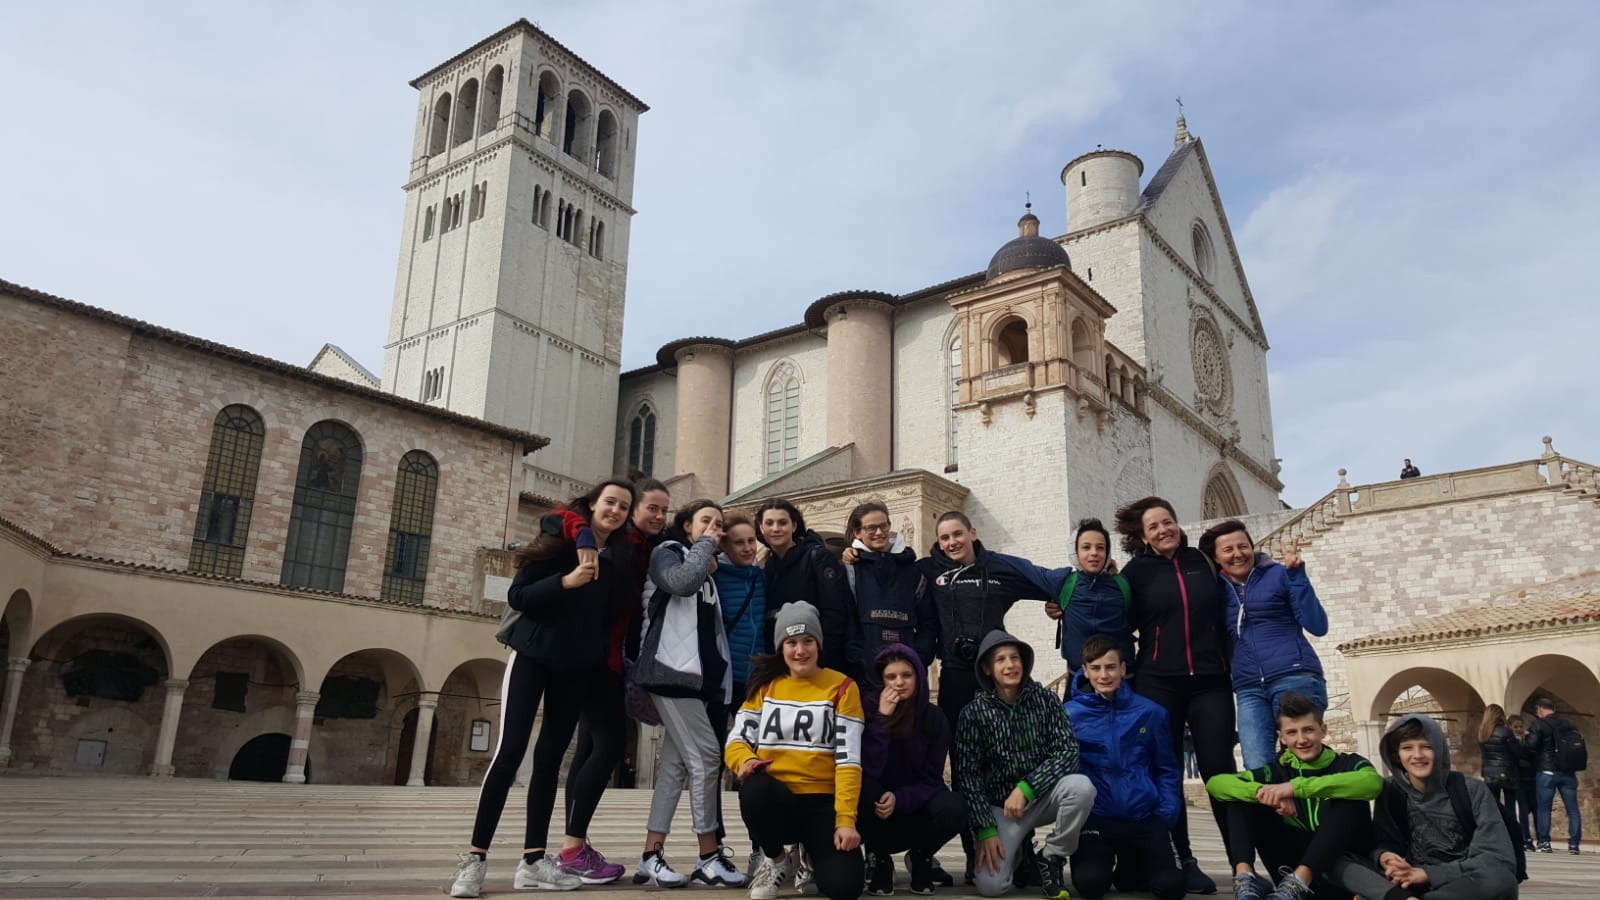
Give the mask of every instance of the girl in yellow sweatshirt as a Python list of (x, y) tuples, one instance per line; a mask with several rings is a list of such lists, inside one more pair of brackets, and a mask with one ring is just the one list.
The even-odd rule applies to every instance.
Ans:
[(739, 710), (725, 748), (725, 763), (740, 777), (740, 812), (762, 860), (751, 882), (750, 900), (776, 900), (778, 887), (791, 875), (784, 845), (801, 843), (811, 858), (818, 890), (830, 900), (858, 900), (864, 887), (864, 863), (855, 826), (861, 782), (861, 740), (864, 718), (858, 687), (847, 675), (820, 667), (822, 632), (816, 607), (803, 601), (787, 603), (777, 614), (774, 630), (775, 655), (756, 658), (745, 701)]

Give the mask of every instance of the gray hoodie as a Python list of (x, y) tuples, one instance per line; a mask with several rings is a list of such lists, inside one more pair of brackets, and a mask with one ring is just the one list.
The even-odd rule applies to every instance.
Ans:
[[(1465, 783), (1477, 827), (1466, 835), (1451, 805), (1445, 782), (1451, 770), (1449, 751), (1442, 729), (1431, 717), (1402, 716), (1390, 724), (1380, 744), (1380, 754), (1389, 774), (1384, 793), (1397, 792), (1405, 799), (1406, 821), (1396, 822), (1388, 814), (1384, 796), (1376, 804), (1374, 819), (1377, 846), (1372, 857), (1375, 862), (1386, 852), (1396, 852), (1413, 865), (1426, 868), (1432, 889), (1463, 879), (1469, 884), (1479, 883), (1488, 871), (1500, 876), (1516, 871), (1515, 855), (1498, 806), (1487, 786), (1479, 779), (1467, 777)], [(1417, 723), (1434, 750), (1434, 767), (1421, 792), (1414, 788), (1399, 760), (1396, 730), (1410, 722)]]

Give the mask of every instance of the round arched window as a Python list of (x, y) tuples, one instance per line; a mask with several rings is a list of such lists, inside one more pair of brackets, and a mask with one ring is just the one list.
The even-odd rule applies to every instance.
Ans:
[(1207, 283), (1214, 283), (1214, 273), (1215, 263), (1212, 243), (1206, 228), (1203, 223), (1196, 221), (1192, 228), (1192, 246), (1196, 269)]

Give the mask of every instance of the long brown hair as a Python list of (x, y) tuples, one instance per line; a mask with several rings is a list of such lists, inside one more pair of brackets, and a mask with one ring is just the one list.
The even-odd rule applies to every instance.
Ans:
[[(536, 538), (519, 548), (514, 558), (514, 565), (519, 569), (533, 561), (551, 558), (561, 552), (570, 543), (560, 531), (553, 535), (541, 532)], [(617, 487), (627, 491), (630, 497), (630, 510), (637, 503), (638, 493), (632, 483), (616, 479), (608, 479), (597, 484), (585, 495), (573, 499), (565, 505), (565, 509), (578, 515), (592, 526), (593, 508), (607, 487)], [(616, 548), (625, 544), (624, 529), (619, 529), (608, 538), (607, 546)]]
[[(912, 697), (897, 704), (893, 712), (884, 719), (885, 730), (894, 738), (910, 738), (914, 732), (918, 712), (915, 693)], [(923, 676), (919, 672), (919, 666), (903, 653), (895, 652), (879, 657), (875, 666), (879, 682), (883, 683), (883, 673), (889, 664), (896, 662), (903, 662), (909, 665), (914, 675), (920, 680)], [(876, 706), (870, 713), (876, 715)], [(919, 682), (918, 691), (923, 687)], [(881, 690), (888, 690), (886, 685)]]
[(1478, 739), (1480, 743), (1488, 740), (1492, 737), (1494, 730), (1498, 727), (1506, 725), (1506, 717), (1503, 707), (1498, 704), (1488, 704), (1485, 708), (1478, 732)]
[(788, 666), (780, 652), (753, 655), (750, 659), (751, 671), (747, 681), (746, 700), (753, 700), (759, 697), (770, 683), (789, 674)]
[(1157, 496), (1150, 496), (1132, 502), (1118, 509), (1115, 515), (1115, 528), (1122, 537), (1121, 547), (1129, 555), (1137, 555), (1147, 549), (1143, 534), (1143, 515), (1152, 508), (1159, 508), (1166, 510), (1176, 522), (1177, 515), (1172, 505), (1166, 500)]

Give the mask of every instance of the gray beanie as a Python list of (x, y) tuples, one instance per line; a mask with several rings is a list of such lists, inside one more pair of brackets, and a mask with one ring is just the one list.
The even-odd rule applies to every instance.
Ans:
[(793, 601), (781, 607), (775, 618), (773, 637), (773, 652), (781, 652), (781, 647), (785, 638), (803, 634), (813, 636), (820, 647), (824, 640), (817, 609), (811, 603), (803, 601)]

